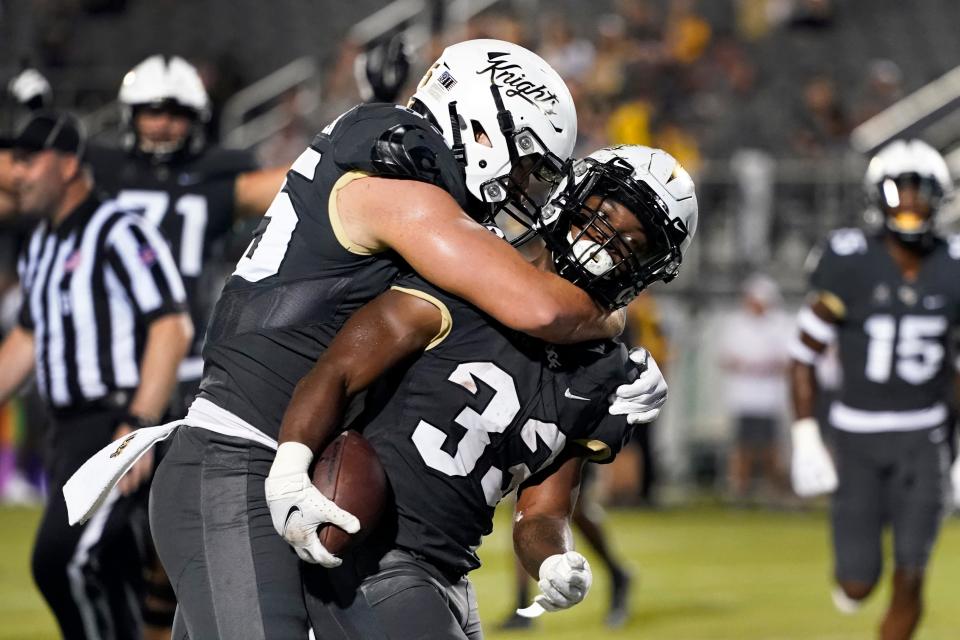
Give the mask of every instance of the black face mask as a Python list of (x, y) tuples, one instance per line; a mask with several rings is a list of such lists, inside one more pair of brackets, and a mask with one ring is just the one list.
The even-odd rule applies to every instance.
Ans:
[[(587, 159), (587, 170), (578, 185), (574, 183), (572, 170), (568, 179), (569, 186), (549, 205), (555, 208), (549, 221), (542, 224), (539, 232), (553, 254), (557, 273), (584, 289), (599, 303), (611, 310), (624, 306), (655, 281), (670, 281), (676, 276), (682, 257), (680, 247), (689, 234), (682, 221), (670, 218), (665, 203), (649, 186), (633, 177), (633, 168), (620, 157), (604, 163)], [(600, 209), (606, 199), (615, 200), (631, 211), (637, 218), (644, 229), (646, 244), (641, 248), (634, 247), (611, 223)], [(597, 207), (587, 206), (590, 197), (600, 197)]]
[[(884, 226), (887, 232), (899, 242), (912, 249), (920, 251), (928, 251), (933, 247), (935, 236), (934, 216), (944, 196), (940, 183), (931, 177), (912, 173), (887, 177), (875, 186), (876, 190), (874, 197), (884, 217)], [(899, 210), (906, 192), (912, 192), (930, 213), (925, 216), (914, 212)]]

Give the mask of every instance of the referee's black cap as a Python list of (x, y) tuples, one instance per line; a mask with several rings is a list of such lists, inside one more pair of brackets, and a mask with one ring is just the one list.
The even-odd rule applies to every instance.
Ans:
[(9, 148), (17, 150), (34, 151), (54, 150), (83, 157), (86, 146), (86, 139), (82, 124), (76, 116), (64, 111), (39, 111), (30, 117), (13, 137), (0, 139), (0, 148)]

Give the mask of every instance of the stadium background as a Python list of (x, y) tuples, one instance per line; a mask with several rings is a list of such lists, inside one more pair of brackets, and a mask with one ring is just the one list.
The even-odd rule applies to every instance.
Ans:
[[(560, 70), (577, 100), (583, 153), (608, 143), (640, 143), (664, 147), (684, 163), (697, 182), (702, 216), (700, 230), (677, 283), (653, 289), (672, 398), (653, 435), (660, 480), (656, 510), (614, 509), (611, 520), (615, 542), (640, 578), (629, 627), (610, 637), (679, 638), (868, 638), (886, 592), (879, 593), (860, 617), (843, 618), (829, 606), (827, 529), (822, 509), (800, 510), (794, 501), (769, 491), (755, 510), (728, 506), (724, 468), (731, 438), (715, 336), (734, 308), (746, 276), (763, 271), (780, 285), (788, 312), (800, 303), (804, 285), (803, 263), (811, 246), (830, 228), (863, 222), (865, 154), (897, 135), (920, 135), (943, 151), (955, 172), (960, 170), (960, 38), (960, 4), (952, 0), (636, 0), (579, 2), (572, 0), (421, 0), (329, 2), (302, 0), (197, 0), (1, 0), (0, 5), (0, 82), (5, 83), (27, 64), (42, 71), (53, 87), (54, 104), (81, 112), (95, 140), (116, 142), (119, 120), (115, 95), (126, 70), (156, 52), (182, 54), (200, 67), (216, 108), (208, 136), (229, 147), (254, 147), (265, 165), (288, 163), (323, 124), (359, 99), (354, 78), (354, 57), (377, 40), (402, 31), (412, 61), (411, 84), (446, 42), (484, 36), (516, 41), (539, 52)], [(37, 507), (4, 506), (0, 516), (0, 638), (53, 638), (53, 626), (29, 580), (27, 560)], [(919, 638), (956, 638), (952, 613), (960, 561), (960, 531), (950, 520), (933, 562), (927, 617)], [(485, 567), (476, 578), (488, 630), (509, 607), (508, 523), (503, 520), (484, 548)], [(538, 625), (553, 637), (578, 637), (602, 629), (604, 578), (598, 571), (597, 590), (584, 605)], [(0, 493), (9, 503), (32, 497), (3, 489), (13, 448), (30, 441), (30, 421), (20, 406), (11, 403), (0, 418)], [(0, 293), (12, 309), (13, 259), (22, 224), (0, 218)], [(623, 469), (606, 472), (600, 495), (631, 503), (632, 475)], [(0, 129), (12, 128), (16, 109), (4, 95)], [(649, 302), (638, 313), (651, 326)], [(241, 248), (248, 228), (235, 232)]]

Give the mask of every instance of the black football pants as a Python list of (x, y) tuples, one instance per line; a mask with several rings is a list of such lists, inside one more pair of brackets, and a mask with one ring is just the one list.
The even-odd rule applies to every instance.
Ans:
[(32, 570), (35, 582), (56, 617), (63, 638), (70, 640), (110, 639), (114, 640), (139, 639), (141, 634), (140, 597), (142, 591), (141, 550), (134, 523), (138, 509), (142, 514), (146, 492), (129, 497), (110, 498), (84, 525), (69, 527), (62, 486), (82, 463), (112, 440), (120, 411), (96, 411), (72, 418), (53, 420), (49, 434), (47, 465), (50, 483), (50, 496), (39, 527), (32, 556)]

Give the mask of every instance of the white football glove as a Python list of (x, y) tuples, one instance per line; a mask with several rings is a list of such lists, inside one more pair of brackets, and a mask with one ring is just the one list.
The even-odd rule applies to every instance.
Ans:
[(565, 553), (552, 555), (545, 559), (540, 567), (538, 585), (542, 593), (534, 598), (534, 602), (549, 612), (570, 608), (583, 600), (592, 584), (592, 574), (589, 563), (584, 556), (574, 550)]
[(805, 418), (795, 422), (791, 429), (792, 444), (791, 479), (794, 492), (801, 497), (809, 497), (833, 492), (837, 488), (838, 480), (834, 464), (821, 438), (817, 421), (813, 418)]
[(619, 386), (611, 399), (609, 410), (610, 415), (626, 415), (629, 424), (649, 423), (656, 419), (666, 401), (668, 386), (654, 358), (644, 348), (636, 348), (630, 351), (630, 360), (637, 364), (640, 374), (634, 382)]
[(324, 548), (317, 534), (317, 529), (321, 524), (330, 523), (351, 534), (358, 532), (361, 525), (355, 516), (342, 509), (316, 489), (307, 472), (314, 455), (308, 446), (295, 442), (285, 442), (280, 445), (275, 459), (265, 483), (265, 492), (274, 528), (293, 548), (302, 560), (329, 568), (338, 567), (342, 561)]
[(960, 456), (954, 462), (951, 468), (950, 474), (952, 489), (952, 496), (954, 507), (960, 510)]

